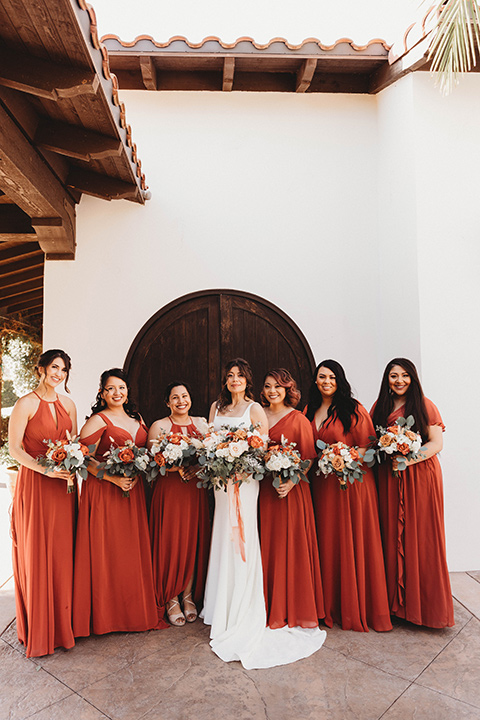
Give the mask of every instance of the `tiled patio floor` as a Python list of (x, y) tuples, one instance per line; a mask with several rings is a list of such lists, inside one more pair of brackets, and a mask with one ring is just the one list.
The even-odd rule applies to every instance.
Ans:
[(36, 720), (190, 720), (248, 720), (252, 719), (287, 720), (455, 720), (480, 719), (480, 572), (452, 573), (456, 626), (445, 630), (431, 630), (397, 622), (390, 634), (345, 632), (337, 628), (328, 631), (324, 647), (313, 656), (292, 665), (265, 670), (245, 671), (239, 663), (224, 663), (213, 654), (208, 645), (208, 629), (200, 621), (182, 628), (136, 634), (117, 634), (81, 639), (71, 651), (57, 650), (53, 656), (28, 660), (16, 638), (12, 580), (0, 589), (0, 720), (32, 718)]

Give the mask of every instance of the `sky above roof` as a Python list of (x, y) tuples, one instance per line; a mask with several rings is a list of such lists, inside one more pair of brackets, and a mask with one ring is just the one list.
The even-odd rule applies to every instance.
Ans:
[(140, 34), (149, 34), (159, 41), (165, 41), (176, 35), (182, 35), (192, 42), (198, 42), (208, 36), (218, 36), (225, 42), (232, 42), (242, 36), (248, 36), (263, 44), (275, 37), (285, 37), (290, 43), (297, 44), (309, 37), (317, 38), (326, 44), (333, 44), (338, 38), (349, 37), (357, 44), (363, 44), (374, 38), (381, 38), (391, 44), (401, 39), (407, 27), (424, 15), (431, 3), (418, 0), (242, 0), (234, 3), (230, 0), (145, 0), (91, 0), (97, 16), (99, 35), (116, 34), (123, 40), (130, 41)]

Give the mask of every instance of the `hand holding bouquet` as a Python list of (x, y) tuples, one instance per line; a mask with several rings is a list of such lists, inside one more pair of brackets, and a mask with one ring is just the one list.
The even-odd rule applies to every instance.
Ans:
[(338, 477), (340, 483), (340, 487), (343, 491), (347, 489), (347, 481), (351, 484), (356, 480), (362, 483), (365, 472), (361, 467), (361, 459), (357, 447), (350, 447), (341, 442), (328, 445), (321, 440), (317, 440), (317, 446), (321, 451), (319, 457), (317, 475), (321, 473), (325, 475), (334, 474)]
[(291, 481), (296, 485), (300, 480), (309, 481), (304, 471), (309, 467), (309, 460), (302, 460), (299, 452), (295, 449), (296, 443), (289, 443), (282, 435), (281, 444), (271, 445), (265, 455), (264, 461), (266, 470), (273, 475), (273, 485), (277, 490), (280, 486), (280, 483), (284, 483)]
[(160, 434), (151, 446), (149, 453), (150, 457), (146, 473), (148, 482), (153, 482), (159, 474), (164, 476), (169, 469), (178, 468), (184, 482), (189, 482), (184, 477), (181, 468), (193, 463), (196, 459), (197, 453), (202, 446), (201, 440), (178, 433), (164, 431)]
[[(123, 446), (116, 445), (115, 440), (110, 436), (111, 445), (110, 449), (104, 453), (105, 461), (99, 464), (97, 474), (97, 478), (102, 479), (105, 473), (110, 476), (119, 476), (127, 478), (134, 478), (138, 475), (146, 472), (148, 464), (150, 459), (146, 447), (138, 448), (132, 440), (127, 440)], [(129, 491), (124, 489), (122, 493), (123, 497), (129, 497)]]
[(248, 429), (243, 427), (235, 428), (224, 426), (219, 431), (209, 430), (202, 439), (202, 446), (198, 454), (198, 459), (201, 469), (198, 473), (200, 480), (197, 487), (214, 487), (215, 489), (226, 488), (230, 477), (235, 484), (240, 484), (251, 476), (258, 481), (263, 478), (265, 471), (263, 462), (266, 440), (258, 431), (257, 426), (251, 425)]
[(417, 460), (423, 456), (420, 452), (422, 444), (422, 439), (420, 435), (410, 429), (414, 424), (414, 418), (411, 414), (407, 419), (401, 417), (392, 425), (385, 428), (377, 426), (378, 437), (372, 438), (373, 442), (373, 446), (366, 451), (364, 458), (365, 463), (370, 467), (376, 462), (381, 463), (385, 457), (391, 457), (395, 464), (393, 470), (393, 476), (398, 477), (400, 472), (406, 469), (406, 460)]
[(46, 472), (58, 472), (63, 471), (69, 473), (67, 480), (67, 493), (73, 493), (76, 489), (73, 477), (75, 473), (77, 480), (81, 479), (85, 480), (88, 472), (87, 468), (90, 458), (90, 454), (95, 450), (93, 445), (87, 446), (80, 442), (79, 436), (72, 436), (66, 431), (67, 439), (54, 441), (49, 439), (43, 441), (47, 446), (47, 450), (45, 456), (41, 456), (36, 459), (39, 464), (46, 468)]

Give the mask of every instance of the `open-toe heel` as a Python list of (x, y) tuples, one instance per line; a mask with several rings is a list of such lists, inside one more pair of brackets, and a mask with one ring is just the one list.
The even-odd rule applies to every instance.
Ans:
[[(192, 592), (183, 595), (183, 610), (186, 621), (190, 623), (194, 622), (197, 618), (198, 612), (197, 614), (197, 609), (194, 602), (192, 596)], [(188, 604), (188, 608), (185, 606)]]
[(177, 605), (180, 610), (180, 604), (178, 600), (171, 601), (171, 604), (168, 606), (167, 604), (167, 610), (166, 610), (169, 621), (173, 626), (182, 627), (185, 623), (185, 617), (182, 611), (176, 613), (172, 613), (172, 611)]

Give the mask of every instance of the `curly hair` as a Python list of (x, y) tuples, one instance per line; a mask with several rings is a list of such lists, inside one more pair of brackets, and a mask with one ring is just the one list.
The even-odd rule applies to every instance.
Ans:
[(60, 349), (51, 349), (42, 353), (39, 358), (35, 367), (36, 374), (40, 377), (39, 368), (46, 369), (55, 359), (60, 358), (63, 360), (66, 370), (66, 376), (64, 386), (66, 393), (70, 392), (67, 385), (71, 368), (71, 358), (66, 352)]
[(102, 394), (106, 387), (108, 379), (111, 377), (115, 377), (121, 380), (126, 384), (128, 393), (127, 400), (124, 404), (123, 407), (127, 415), (141, 422), (141, 417), (139, 412), (136, 409), (135, 403), (131, 400), (131, 391), (127, 375), (121, 368), (113, 368), (102, 372), (100, 379), (100, 385), (95, 402), (91, 407), (92, 411), (90, 416), (87, 416), (87, 418), (102, 411), (106, 408), (106, 404), (102, 396)]
[(337, 389), (332, 398), (331, 404), (328, 410), (326, 424), (333, 422), (335, 418), (339, 419), (343, 426), (345, 434), (349, 432), (352, 426), (353, 418), (355, 418), (355, 425), (358, 421), (358, 403), (353, 397), (351, 387), (346, 377), (343, 367), (336, 360), (326, 359), (317, 365), (315, 369), (310, 388), (309, 393), (308, 405), (306, 415), (310, 421), (314, 418), (316, 410), (322, 405), (323, 399), (316, 383), (318, 372), (321, 367), (325, 367), (330, 370), (335, 374)]
[(216, 403), (217, 411), (221, 411), (229, 405), (232, 401), (232, 397), (230, 391), (226, 388), (227, 376), (230, 370), (235, 367), (238, 367), (240, 375), (246, 379), (245, 397), (254, 401), (253, 384), (253, 374), (249, 364), (244, 358), (235, 358), (227, 363), (224, 367), (222, 378), (222, 389), (218, 396)]
[[(295, 408), (298, 404), (301, 398), (301, 393), (297, 386), (296, 382), (288, 370), (284, 368), (277, 368), (268, 371), (264, 376), (262, 385), (264, 386), (267, 378), (272, 377), (281, 387), (285, 388), (286, 393), (285, 395), (284, 404), (289, 407)], [(266, 397), (262, 388), (260, 395), (261, 404), (265, 407), (270, 404)]]
[(409, 374), (411, 381), (410, 386), (405, 395), (405, 409), (404, 413), (405, 417), (412, 415), (415, 421), (412, 429), (420, 434), (424, 442), (428, 441), (429, 427), (428, 413), (425, 404), (424, 394), (420, 381), (417, 370), (413, 362), (405, 358), (394, 358), (386, 366), (382, 379), (378, 397), (373, 412), (372, 419), (375, 427), (380, 426), (386, 427), (388, 423), (388, 416), (392, 413), (394, 405), (394, 398), (389, 386), (389, 375), (393, 367), (397, 365), (404, 369)]

